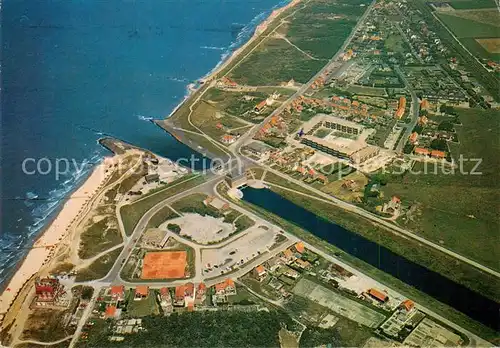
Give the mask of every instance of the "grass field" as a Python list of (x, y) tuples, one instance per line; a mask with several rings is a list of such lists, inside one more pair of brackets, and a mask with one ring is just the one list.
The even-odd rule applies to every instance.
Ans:
[(316, 72), (320, 70), (326, 61), (314, 60), (309, 58), (295, 48), (289, 45), (285, 40), (270, 38), (265, 41), (265, 45), (260, 46), (236, 68), (231, 73), (231, 78), (241, 84), (252, 85), (278, 85), (283, 82), (286, 82), (293, 78), (297, 82), (304, 83), (313, 77)]
[[(445, 246), (492, 268), (499, 270), (500, 266), (498, 262), (499, 255), (497, 246), (500, 227), (498, 212), (500, 197), (500, 190), (498, 184), (498, 174), (500, 170), (500, 161), (498, 157), (500, 150), (500, 125), (498, 121), (498, 113), (494, 110), (485, 111), (472, 109), (458, 109), (459, 118), (463, 125), (456, 127), (461, 144), (449, 143), (454, 159), (458, 160), (460, 155), (467, 159), (480, 157), (482, 161), (478, 169), (482, 175), (462, 175), (458, 173), (452, 175), (408, 174), (403, 177), (393, 177), (389, 179), (389, 184), (384, 188), (385, 196), (397, 195), (408, 204), (418, 203), (421, 207), (421, 215), (404, 227), (412, 229), (418, 234)], [(475, 164), (470, 161), (464, 163), (464, 168), (468, 173)]]
[(494, 37), (499, 36), (499, 28), (495, 26), (485, 23), (478, 22), (470, 19), (462, 18), (447, 14), (443, 13), (439, 13), (438, 15), (441, 20), (445, 23), (456, 36), (460, 38), (467, 37), (473, 38), (488, 37)]
[(153, 217), (149, 220), (147, 228), (157, 228), (163, 223), (168, 220), (178, 217), (178, 215), (174, 212), (167, 206), (158, 211)]
[(120, 214), (122, 218), (125, 231), (127, 235), (130, 235), (138, 222), (147, 211), (160, 202), (176, 194), (196, 186), (204, 182), (205, 178), (201, 176), (190, 175), (190, 176), (181, 178), (173, 182), (160, 191), (155, 192), (144, 197), (140, 200), (133, 203), (133, 204), (122, 206), (120, 210)]
[(80, 241), (80, 246), (78, 252), (79, 257), (83, 259), (90, 258), (122, 242), (122, 238), (120, 233), (116, 227), (108, 227), (107, 225), (112, 219), (112, 223), (116, 226), (116, 219), (109, 217), (105, 217), (105, 218), (91, 225), (81, 234)]
[(497, 290), (500, 283), (494, 276), (485, 274), (475, 268), (464, 263), (460, 263), (455, 259), (432, 248), (424, 246), (412, 240), (392, 233), (383, 228), (373, 224), (368, 220), (339, 208), (334, 205), (305, 197), (291, 192), (275, 188), (273, 190), (285, 198), (323, 218), (361, 235), (370, 240), (389, 249), (395, 253), (403, 256), (408, 259), (424, 266), (485, 295), (493, 299), (498, 300), (500, 296)]
[(93, 262), (88, 268), (78, 271), (77, 275), (75, 280), (79, 282), (92, 280), (99, 279), (105, 276), (111, 269), (114, 263), (114, 262), (121, 252), (123, 248), (119, 248), (115, 250), (102, 256)]
[(387, 95), (385, 88), (381, 88), (369, 87), (365, 86), (351, 85), (347, 90), (347, 92), (354, 94), (360, 95), (364, 95), (382, 97)]
[[(286, 34), (291, 42), (314, 57), (327, 60), (334, 56), (350, 33), (359, 18), (367, 8), (359, 5), (368, 5), (370, 1), (364, 0), (351, 1), (343, 0), (334, 2), (326, 1), (314, 1), (307, 5), (304, 9), (297, 12), (290, 23), (286, 27)], [(341, 14), (336, 16), (333, 14)]]
[(496, 4), (494, 0), (453, 0), (448, 2), (454, 9), (458, 10), (469, 9), (473, 9), (496, 8)]
[(128, 298), (127, 315), (133, 318), (142, 317), (150, 315), (158, 315), (159, 313), (158, 305), (156, 299), (156, 294), (154, 290), (149, 290), (149, 296), (145, 299), (134, 301), (134, 291), (130, 291)]
[(217, 124), (221, 124), (226, 128), (230, 129), (235, 128), (239, 128), (247, 125), (236, 118), (236, 117), (223, 115), (216, 104), (203, 100), (197, 104), (191, 116), (192, 123), (212, 138), (218, 141), (222, 135), (226, 134), (226, 130), (217, 128)]
[[(364, 0), (331, 2), (323, 0), (313, 0), (298, 8), (286, 14), (291, 15), (287, 20), (287, 24), (280, 23), (276, 33), (263, 40), (261, 44), (230, 73), (231, 77), (240, 83), (251, 85), (275, 85), (293, 79), (298, 82), (305, 83), (337, 52), (347, 38), (359, 18), (367, 7), (360, 7), (361, 4), (367, 5), (370, 1)], [(334, 13), (343, 13), (336, 17)]]
[(491, 24), (457, 16), (442, 12), (438, 12), (437, 15), (440, 19), (457, 37), (473, 54), (488, 59), (500, 59), (500, 54), (488, 51), (475, 40), (479, 38), (496, 38), (500, 37), (500, 27)]
[(463, 10), (450, 12), (446, 12), (447, 14), (458, 17), (475, 21), (495, 26), (500, 27), (500, 13), (496, 11), (492, 11), (491, 9), (484, 9), (482, 10)]
[(392, 52), (396, 52), (403, 53), (408, 51), (405, 47), (405, 42), (403, 38), (400, 34), (393, 34), (388, 37), (384, 42), (384, 48), (389, 51)]

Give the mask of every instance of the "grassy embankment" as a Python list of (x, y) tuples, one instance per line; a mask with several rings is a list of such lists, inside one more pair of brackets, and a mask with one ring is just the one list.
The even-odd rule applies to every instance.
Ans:
[[(424, 306), (432, 309), (448, 319), (486, 339), (493, 341), (498, 338), (498, 334), (493, 330), (472, 319), (451, 307), (440, 302), (426, 294), (390, 275), (346, 253), (342, 250), (294, 224), (264, 209), (244, 201), (235, 201), (235, 203), (261, 216), (265, 219), (279, 226), (286, 231), (295, 235), (301, 239), (323, 250), (324, 252), (337, 255), (340, 259), (361, 271), (365, 274), (399, 291), (403, 294)], [(353, 216), (342, 210), (339, 219), (335, 219), (335, 223), (342, 225), (342, 218), (350, 218)], [(357, 225), (360, 222), (355, 220), (351, 222)]]
[(99, 279), (105, 276), (111, 269), (116, 259), (121, 252), (123, 248), (121, 247), (106, 254), (102, 256), (93, 262), (90, 266), (85, 269), (78, 271), (75, 281), (79, 282)]
[(179, 179), (175, 181), (158, 191), (152, 193), (131, 204), (120, 207), (120, 214), (122, 218), (125, 231), (127, 235), (131, 235), (136, 225), (141, 218), (147, 211), (160, 202), (176, 194), (183, 192), (196, 186), (204, 182), (204, 176), (194, 174)]

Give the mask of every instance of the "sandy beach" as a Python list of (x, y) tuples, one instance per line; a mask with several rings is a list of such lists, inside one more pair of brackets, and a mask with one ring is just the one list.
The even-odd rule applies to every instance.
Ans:
[[(224, 69), (235, 59), (256, 39), (267, 29), (268, 25), (282, 13), (287, 10), (299, 4), (303, 0), (293, 0), (285, 6), (275, 10), (261, 23), (257, 26), (253, 35), (247, 42), (237, 49), (226, 59), (213, 69), (213, 70), (203, 77), (198, 80), (206, 83), (210, 81), (216, 77), (218, 73)], [(182, 105), (190, 99), (197, 89), (192, 86), (195, 84), (190, 84), (188, 87), (188, 93), (185, 97), (169, 114), (166, 118), (168, 118), (174, 114)]]
[(285, 11), (299, 4), (303, 0), (293, 0), (286, 5), (275, 10), (261, 23), (257, 26), (253, 35), (247, 42), (237, 49), (221, 64), (209, 74), (200, 80), (205, 82), (210, 80), (215, 77), (218, 73), (224, 69), (248, 47), (257, 38), (266, 30), (269, 24), (281, 14)]
[(49, 262), (61, 240), (68, 236), (72, 226), (77, 219), (92, 196), (100, 189), (111, 173), (106, 173), (106, 168), (114, 159), (108, 156), (96, 167), (84, 183), (67, 199), (59, 213), (35, 243), (20, 265), (3, 292), (0, 296), (0, 315), (5, 314), (18, 293), (22, 289), (23, 285), (45, 265)]

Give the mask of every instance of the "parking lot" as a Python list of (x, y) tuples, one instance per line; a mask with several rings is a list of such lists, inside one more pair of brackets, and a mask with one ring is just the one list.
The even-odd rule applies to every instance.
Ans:
[(206, 244), (220, 241), (226, 238), (236, 230), (232, 224), (222, 222), (224, 218), (216, 218), (208, 215), (204, 216), (194, 213), (184, 213), (182, 217), (177, 218), (170, 220), (161, 226), (161, 228), (166, 228), (168, 224), (176, 224), (180, 226), (181, 230), (181, 236), (189, 236), (194, 241), (198, 243)]
[(218, 248), (203, 249), (202, 254), (203, 274), (208, 277), (220, 275), (222, 270), (224, 272), (230, 271), (232, 267), (239, 264), (243, 264), (256, 257), (270, 248), (273, 243), (277, 231), (272, 231), (264, 226), (256, 226), (249, 229), (247, 234), (222, 247)]

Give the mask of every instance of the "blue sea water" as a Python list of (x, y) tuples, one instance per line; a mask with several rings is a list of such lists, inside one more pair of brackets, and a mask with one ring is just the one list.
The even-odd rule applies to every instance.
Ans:
[[(48, 1), (6, 0), (2, 6), (2, 43), (1, 162), (1, 178), (0, 285), (11, 274), (13, 268), (39, 233), (55, 214), (62, 201), (88, 174), (92, 168), (107, 152), (96, 143), (101, 135), (111, 135), (173, 159), (191, 155), (192, 151), (149, 122), (144, 121), (147, 117), (164, 118), (186, 96), (188, 84), (204, 76), (251, 36), (255, 28), (275, 7), (285, 5), (288, 0), (104, 0), (52, 0)], [(46, 157), (53, 165), (57, 158), (74, 159), (84, 167), (56, 180), (54, 173), (30, 175), (23, 173), (22, 164), (27, 157), (37, 161)], [(42, 159), (42, 170), (46, 169), (47, 161)], [(35, 166), (29, 161), (27, 169), (32, 170)]]

